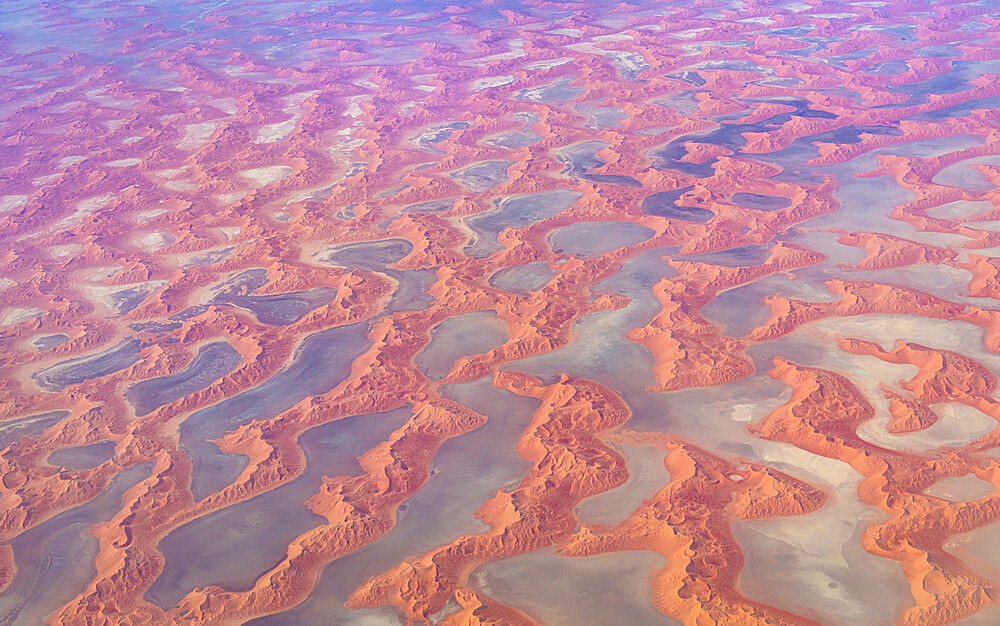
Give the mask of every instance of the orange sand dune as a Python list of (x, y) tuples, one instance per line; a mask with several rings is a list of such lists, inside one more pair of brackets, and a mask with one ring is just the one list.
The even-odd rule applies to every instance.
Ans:
[(476, 515), (491, 528), (481, 535), (465, 535), (424, 555), (412, 557), (395, 569), (375, 577), (352, 594), (349, 606), (361, 608), (392, 604), (404, 611), (410, 620), (424, 619), (440, 610), (449, 597), (466, 582), (473, 569), (485, 561), (515, 555), (563, 540), (572, 533), (574, 525), (573, 509), (582, 498), (605, 491), (621, 484), (627, 476), (622, 457), (602, 443), (594, 434), (626, 422), (630, 416), (630, 410), (619, 397), (607, 389), (588, 381), (576, 381), (565, 377), (554, 385), (544, 386), (538, 379), (514, 373), (498, 373), (494, 384), (511, 392), (543, 400), (516, 449), (520, 456), (534, 463), (529, 475), (511, 492), (500, 491), (480, 508)]
[[(668, 560), (652, 580), (655, 609), (685, 623), (812, 623), (740, 591), (744, 555), (730, 528), (732, 520), (801, 515), (829, 505), (825, 493), (795, 476), (797, 465), (718, 457), (720, 450), (752, 450), (760, 437), (845, 463), (862, 474), (857, 499), (886, 513), (859, 541), (868, 553), (900, 563), (913, 600), (894, 618), (905, 624), (949, 624), (998, 603), (1000, 585), (944, 549), (945, 540), (1000, 521), (997, 430), (964, 444), (909, 455), (865, 440), (877, 412), (821, 337), (798, 332), (794, 349), (773, 340), (824, 318), (906, 315), (981, 327), (987, 351), (1000, 354), (1000, 263), (991, 251), (1000, 246), (1000, 158), (997, 20), (987, 6), (949, 2), (892, 6), (749, 2), (736, 6), (533, 2), (506, 8), (420, 4), (290, 7), (267, 2), (174, 7), (46, 4), (0, 7), (0, 241), (0, 613), (7, 619), (65, 624), (240, 623), (264, 616), (299, 622), (326, 564), (376, 543), (394, 529), (401, 505), (427, 485), (435, 455), (491, 419), (447, 397), (449, 386), (482, 380), (540, 402), (513, 453), (532, 465), (518, 485), (475, 505), (488, 531), (460, 536), (369, 577), (350, 597), (348, 608), (388, 607), (400, 621), (454, 624), (531, 624), (539, 622), (501, 590), (479, 589), (471, 572), (484, 563), (549, 547), (562, 558), (623, 550), (654, 550)], [(308, 429), (409, 406), (411, 418), (360, 457), (360, 471), (317, 481), (303, 505), (320, 516), (248, 590), (215, 584), (185, 589), (178, 605), (160, 607), (145, 596), (165, 570), (160, 541), (182, 526), (286, 485), (305, 473)], [(886, 397), (888, 434), (946, 429), (954, 401), (1000, 421), (993, 363), (923, 337), (901, 337), (893, 348), (843, 336), (840, 351), (918, 369), (907, 381), (863, 381)], [(198, 500), (191, 488), (201, 463), (185, 438), (192, 415), (253, 390), (292, 366), (309, 335), (356, 324), (362, 345), (349, 361), (335, 344), (310, 367), (350, 373), (320, 390), (272, 389), (295, 399), (270, 412), (227, 415), (210, 443), (248, 462), (233, 482)], [(575, 508), (593, 495), (625, 493), (650, 473), (616, 444), (662, 449), (669, 478), (615, 527), (578, 524)], [(63, 512), (78, 512), (97, 548), (93, 571), (37, 570), (39, 553), (23, 539), (59, 531)], [(572, 359), (580, 320), (633, 320), (590, 363), (567, 362), (537, 378), (519, 372), (522, 358)], [(629, 362), (625, 338), (653, 353), (652, 387), (628, 395), (598, 365)], [(722, 329), (701, 317), (702, 306), (739, 287), (748, 330)], [(467, 313), (494, 314), (507, 338), (489, 345), (476, 329), (449, 338), (442, 324)], [(970, 475), (993, 486), (990, 496), (954, 501), (924, 493), (941, 480)], [(100, 515), (85, 513), (121, 473), (142, 463), (153, 469)], [(241, 358), (231, 370), (194, 373), (203, 346), (225, 341)], [(136, 383), (157, 379), (173, 393), (145, 414), (125, 395)], [(830, 233), (866, 254), (853, 268), (813, 243)], [(683, 440), (654, 418), (663, 406), (697, 417)], [(592, 255), (555, 242), (578, 229), (609, 248)], [(423, 350), (452, 356), (440, 381), (418, 367)], [(640, 304), (607, 285), (633, 279), (651, 287)], [(572, 193), (575, 200), (559, 211), (531, 194)], [(819, 356), (819, 368), (798, 366), (786, 349)], [(774, 368), (758, 372), (759, 351), (770, 349)], [(659, 433), (618, 432), (629, 419)], [(345, 243), (368, 245), (337, 257), (324, 256)], [(879, 270), (879, 281), (857, 281), (857, 271)], [(791, 399), (779, 401), (774, 380), (790, 388)], [(110, 459), (84, 446), (112, 444)], [(639, 588), (627, 603), (648, 603)], [(215, 298), (225, 287), (240, 301)]]
[(742, 470), (737, 464), (675, 439), (633, 433), (630, 438), (662, 446), (666, 452), (665, 464), (670, 473), (670, 483), (615, 528), (583, 527), (562, 549), (563, 553), (579, 556), (619, 550), (652, 550), (667, 556), (668, 566), (658, 573), (654, 582), (657, 609), (688, 624), (724, 621), (752, 624), (802, 624), (811, 622), (803, 618), (747, 599), (736, 590), (744, 559), (730, 530), (729, 519), (751, 519), (808, 513), (821, 507), (826, 497), (823, 492), (785, 474), (749, 463)]
[[(802, 367), (777, 359), (769, 375), (790, 385), (794, 394), (787, 404), (768, 415), (752, 428), (762, 437), (788, 442), (811, 452), (844, 461), (865, 477), (858, 489), (859, 500), (887, 511), (889, 521), (869, 527), (864, 536), (864, 548), (875, 555), (900, 561), (909, 580), (914, 603), (900, 616), (903, 623), (942, 623), (959, 619), (995, 602), (1000, 589), (993, 583), (975, 574), (966, 566), (943, 551), (941, 546), (948, 536), (968, 531), (1000, 519), (1000, 497), (996, 489), (995, 469), (981, 469), (977, 462), (955, 455), (927, 459), (884, 450), (860, 439), (854, 430), (875, 414), (871, 405), (847, 378), (827, 371)], [(919, 493), (944, 476), (958, 476), (970, 472), (994, 484), (994, 494), (986, 499), (969, 502), (951, 502)]]

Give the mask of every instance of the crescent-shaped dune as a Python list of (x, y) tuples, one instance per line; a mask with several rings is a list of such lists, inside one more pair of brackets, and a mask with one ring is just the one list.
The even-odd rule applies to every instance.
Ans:
[(805, 0), (385, 2), (80, 2), (5, 2), (0, 11), (0, 622), (15, 624), (725, 624), (996, 623), (1000, 618), (1000, 553), (992, 547), (1000, 524), (1000, 193), (1000, 23), (993, 3)]

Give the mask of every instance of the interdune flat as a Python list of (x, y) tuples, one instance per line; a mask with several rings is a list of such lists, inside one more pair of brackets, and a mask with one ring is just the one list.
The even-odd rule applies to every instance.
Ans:
[(1000, 624), (1000, 132), (1000, 27), (995, 2), (781, 1), (370, 2), (0, 2), (0, 624), (511, 624)]

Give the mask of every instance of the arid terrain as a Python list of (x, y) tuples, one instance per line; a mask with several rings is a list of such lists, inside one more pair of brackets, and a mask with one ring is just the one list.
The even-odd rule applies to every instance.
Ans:
[(270, 0), (6, 1), (0, 14), (0, 624), (110, 624), (891, 624), (1000, 624), (1000, 10), (991, 1), (544, 0), (307, 2)]

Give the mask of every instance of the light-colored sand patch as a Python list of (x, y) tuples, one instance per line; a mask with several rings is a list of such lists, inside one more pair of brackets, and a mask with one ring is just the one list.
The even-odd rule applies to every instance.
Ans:
[(591, 40), (598, 42), (611, 42), (630, 41), (634, 39), (631, 35), (624, 33), (615, 33), (604, 35), (594, 36)]
[(468, 65), (473, 65), (484, 66), (497, 61), (504, 61), (523, 57), (527, 55), (523, 49), (524, 40), (516, 39), (512, 39), (508, 43), (512, 49), (508, 52), (500, 53), (462, 63)]
[(245, 197), (247, 192), (243, 191), (238, 191), (226, 193), (218, 194), (213, 197), (221, 204), (228, 205), (235, 203)]
[(183, 175), (187, 172), (187, 167), (182, 167), (178, 168), (168, 169), (163, 169), (155, 171), (154, 174), (162, 178), (171, 179)]
[(35, 318), (43, 314), (44, 310), (40, 308), (19, 308), (7, 308), (0, 316), (0, 325), (6, 326), (18, 324)]
[(538, 70), (549, 69), (567, 64), (573, 60), (571, 57), (561, 57), (554, 59), (537, 61), (529, 63), (524, 66), (525, 70), (533, 71)]
[(831, 486), (837, 493), (855, 500), (855, 505), (864, 506), (856, 501), (857, 487), (863, 477), (848, 464), (838, 460), (820, 456), (782, 442), (769, 442), (761, 444), (760, 459), (763, 463), (779, 465), (787, 470), (794, 467), (798, 472), (806, 475), (808, 480), (815, 480)]
[(14, 284), (14, 282), (12, 279), (5, 277), (0, 278), (0, 290), (6, 289), (8, 287)]
[(934, 406), (933, 410), (938, 414), (939, 420), (924, 430), (902, 434), (892, 434), (886, 430), (889, 420), (886, 402), (876, 402), (880, 405), (885, 405), (885, 410), (881, 411), (880, 415), (859, 427), (857, 433), (864, 440), (888, 449), (919, 454), (942, 447), (954, 447), (966, 445), (995, 430), (998, 426), (997, 421), (977, 410), (964, 404), (952, 403)]
[(28, 196), (26, 195), (7, 195), (5, 196), (0, 196), (0, 213), (10, 211), (18, 208), (22, 206), (27, 202)]
[[(808, 326), (830, 337), (831, 341), (838, 336), (854, 337), (878, 343), (886, 349), (891, 349), (897, 340), (912, 341), (929, 347), (957, 351), (978, 359), (985, 348), (983, 341), (983, 331), (980, 327), (964, 322), (934, 319), (902, 314), (898, 315), (873, 314), (841, 318), (831, 318), (818, 321)], [(995, 361), (996, 357), (984, 356)], [(917, 369), (910, 370), (915, 374)]]
[(980, 256), (991, 257), (991, 258), (1000, 257), (1000, 246), (996, 247), (975, 249), (960, 249), (956, 261), (963, 263), (969, 261), (972, 254)]
[(655, 607), (650, 579), (654, 572), (662, 570), (666, 561), (662, 555), (648, 551), (622, 551), (583, 557), (566, 557), (555, 554), (551, 547), (489, 562), (474, 570), (470, 578), (470, 586), (481, 590), (488, 596), (523, 610), (543, 624), (562, 625), (643, 625), (654, 624), (669, 626), (681, 623), (658, 612)]
[(848, 375), (868, 396), (869, 401), (876, 402), (883, 397), (877, 386), (879, 382), (891, 384), (910, 379), (920, 370), (914, 365), (889, 363), (872, 356), (852, 354), (839, 350), (837, 338), (845, 337), (856, 338), (876, 343), (886, 350), (892, 349), (900, 339), (918, 341), (923, 337), (923, 345), (938, 345), (961, 333), (962, 328), (956, 329), (951, 326), (954, 322), (945, 323), (939, 327), (924, 323), (931, 320), (909, 316), (868, 315), (855, 317), (826, 319), (797, 329), (792, 335), (808, 340), (824, 350), (823, 364), (818, 366)]
[(163, 184), (164, 188), (174, 192), (183, 193), (198, 189), (197, 185), (191, 182), (183, 180), (171, 180)]
[(300, 82), (291, 78), (281, 78), (265, 72), (249, 71), (240, 66), (227, 65), (220, 68), (227, 74), (233, 76), (237, 76), (243, 79), (265, 84), (299, 85)]
[(259, 128), (254, 142), (260, 144), (274, 143), (285, 139), (294, 130), (297, 123), (297, 119), (293, 118), (285, 121), (265, 125)]
[[(283, 108), (284, 112), (291, 115), (290, 119), (262, 126), (258, 129), (255, 143), (261, 144), (272, 143), (284, 140), (294, 131), (296, 126), (305, 113), (300, 105), (319, 92), (314, 90), (295, 93), (284, 98), (285, 107)], [(378, 89), (377, 85), (372, 84), (371, 88)]]
[[(318, 90), (309, 90), (295, 93), (285, 97), (284, 102), (287, 108), (298, 107), (311, 97), (320, 93)], [(374, 89), (381, 89), (377, 84), (371, 83), (371, 88)]]
[(92, 282), (98, 282), (112, 278), (121, 271), (121, 267), (111, 266), (101, 267), (91, 268), (85, 279)]
[(208, 143), (212, 135), (223, 123), (219, 121), (210, 121), (185, 125), (184, 130), (184, 134), (177, 144), (177, 148), (183, 150), (191, 150), (202, 147)]
[(437, 90), (437, 87), (430, 85), (420, 84), (422, 85), (416, 85), (414, 88), (421, 91), (429, 93)]
[(61, 158), (57, 163), (57, 168), (62, 169), (75, 164), (85, 160), (85, 156), (74, 155)]
[(363, 111), (360, 106), (360, 103), (370, 100), (372, 96), (356, 96), (347, 99), (348, 105), (345, 111), (345, 115), (355, 120), (363, 115)]
[(972, 276), (968, 270), (942, 264), (937, 265), (925, 264), (919, 264), (896, 268), (858, 272), (858, 278), (897, 285), (903, 287), (907, 287), (925, 292), (931, 295), (959, 302), (964, 301), (963, 292), (955, 286), (965, 287)]
[(241, 227), (237, 226), (233, 226), (231, 227), (220, 227), (219, 229), (226, 238), (229, 242), (238, 235), (241, 231)]
[(416, 102), (411, 101), (402, 104), (399, 109), (399, 116), (409, 116), (414, 110), (416, 106)]
[(134, 217), (137, 224), (141, 224), (147, 222), (160, 215), (168, 212), (164, 209), (153, 209), (135, 213)]
[(121, 141), (125, 144), (131, 144), (136, 143), (142, 140), (144, 138), (141, 136), (132, 136), (124, 139)]
[(629, 476), (625, 483), (610, 490), (585, 499), (578, 506), (576, 511), (577, 517), (581, 523), (590, 525), (597, 524), (613, 526), (621, 522), (642, 504), (645, 499), (652, 497), (670, 482), (670, 475), (664, 464), (665, 452), (654, 447), (643, 447), (621, 446), (620, 451), (625, 458)]
[[(991, 257), (995, 257), (1000, 256), (1000, 247), (995, 247), (991, 248), (982, 248), (978, 249), (972, 248), (958, 248), (959, 255), (956, 259), (960, 262), (968, 262), (970, 254)], [(987, 221), (985, 222), (971, 222), (966, 225), (975, 230), (994, 232), (1000, 232), (1000, 221)]]
[(144, 299), (166, 285), (167, 281), (163, 280), (158, 280), (120, 285), (109, 285), (81, 284), (79, 288), (84, 297), (107, 308), (110, 312), (118, 313), (116, 306), (116, 294), (132, 291), (140, 295), (140, 299)]
[[(935, 158), (960, 150), (984, 144), (984, 139), (977, 135), (959, 135), (955, 136), (914, 141), (874, 151), (870, 155), (891, 154), (908, 157)], [(869, 161), (872, 168), (877, 167), (877, 162), (873, 159)]]
[(241, 176), (247, 179), (257, 187), (264, 187), (279, 181), (291, 175), (294, 169), (284, 165), (275, 165), (266, 167), (250, 169), (240, 172)]
[(345, 170), (341, 176), (337, 178), (335, 182), (339, 182), (365, 172), (368, 170), (369, 162), (355, 162), (350, 164), (350, 167)]
[(470, 87), (472, 91), (479, 91), (511, 84), (515, 82), (516, 78), (510, 75), (506, 75), (502, 76), (499, 76), (483, 78), (475, 80), (471, 83)]
[(237, 104), (235, 98), (217, 98), (209, 101), (208, 104), (220, 110), (228, 115), (234, 115), (237, 111)]
[(969, 242), (969, 238), (951, 233), (923, 232), (917, 231), (911, 227), (892, 234), (914, 242), (941, 247), (953, 247), (958, 248)]
[[(826, 319), (799, 328), (784, 339), (791, 340), (805, 340), (822, 350), (821, 355), (806, 360), (803, 364), (838, 372), (848, 377), (863, 393), (876, 410), (876, 417), (858, 427), (857, 434), (870, 443), (889, 449), (919, 454), (944, 446), (960, 446), (976, 440), (998, 427), (996, 421), (975, 409), (959, 403), (940, 404), (933, 407), (940, 419), (930, 427), (918, 432), (897, 435), (887, 432), (889, 402), (879, 387), (880, 382), (898, 390), (900, 382), (910, 379), (919, 372), (917, 366), (887, 363), (873, 356), (855, 355), (841, 351), (837, 346), (837, 337), (849, 337), (874, 342), (886, 349), (892, 349), (898, 340), (910, 341), (933, 348), (957, 351), (977, 360), (994, 370), (1000, 365), (1000, 358), (985, 352), (982, 329), (964, 322), (931, 319), (905, 315), (866, 315), (847, 318)], [(797, 362), (796, 354), (789, 353), (788, 358)]]
[(71, 101), (51, 108), (51, 112), (60, 114), (65, 113), (70, 113), (75, 111), (79, 108), (87, 106), (81, 101)]
[(646, 62), (643, 56), (639, 53), (627, 51), (609, 51), (608, 55), (615, 59), (626, 71), (633, 72), (640, 72), (650, 67)]
[(110, 108), (125, 109), (135, 106), (140, 101), (132, 99), (119, 99), (105, 93), (103, 88), (96, 88), (85, 92), (86, 97), (96, 103)]
[(114, 196), (110, 193), (82, 200), (77, 205), (77, 211), (80, 212), (90, 214), (106, 206)]
[(309, 199), (319, 190), (316, 188), (309, 189), (305, 189), (289, 195), (284, 201), (286, 207)]
[(51, 247), (49, 250), (50, 255), (55, 259), (64, 259), (78, 255), (82, 251), (83, 247), (81, 244), (64, 244)]
[(169, 233), (155, 232), (151, 232), (135, 236), (134, 240), (139, 246), (147, 250), (158, 250), (174, 243), (175, 237)]
[[(954, 535), (947, 540), (943, 546), (945, 550), (963, 561), (976, 572), (994, 580), (1000, 580), (1000, 522), (993, 523), (966, 533)], [(991, 610), (987, 610), (959, 623), (966, 624), (979, 624), (993, 626), (1000, 622), (1000, 611), (995, 607)]]
[(985, 498), (993, 494), (994, 488), (992, 484), (979, 478), (971, 473), (961, 476), (944, 478), (935, 483), (930, 487), (924, 490), (925, 494), (955, 502), (973, 501)]
[(107, 166), (119, 168), (124, 167), (130, 167), (138, 164), (142, 162), (142, 160), (138, 158), (126, 158), (105, 163)]
[(637, 73), (649, 68), (649, 66), (641, 55), (637, 53), (628, 51), (603, 49), (589, 42), (568, 45), (567, 48), (575, 51), (610, 57), (616, 61), (626, 71), (632, 73)]
[(892, 620), (897, 604), (910, 598), (899, 564), (865, 552), (859, 539), (865, 527), (885, 516), (876, 508), (863, 505), (857, 500), (857, 487), (863, 477), (844, 462), (811, 454), (788, 444), (775, 442), (755, 443), (761, 462), (825, 488), (830, 496), (822, 508), (808, 515), (759, 520), (740, 521), (733, 523), (733, 531), (746, 556), (746, 564), (740, 579), (741, 588), (750, 598), (829, 623), (871, 624)]
[(572, 28), (561, 28), (547, 31), (545, 32), (552, 34), (567, 36), (572, 37), (578, 37), (582, 35), (582, 31), (578, 29)]
[(745, 422), (753, 421), (753, 409), (755, 405), (749, 404), (738, 404), (733, 406), (731, 417), (732, 421)]
[[(766, 279), (774, 288), (774, 295), (779, 295), (790, 298), (812, 302), (834, 302), (840, 298), (832, 294), (821, 285), (817, 286), (803, 279), (789, 279), (781, 275), (775, 275)], [(833, 258), (835, 253), (828, 248), (823, 248), (825, 253)], [(856, 257), (849, 260), (856, 261), (863, 257), (863, 252), (859, 252)], [(847, 248), (845, 245), (840, 248)]]
[(196, 251), (181, 255), (177, 258), (178, 264), (182, 267), (206, 267), (217, 263), (232, 255), (235, 247), (227, 247), (223, 248), (216, 248), (205, 250)]
[(665, 33), (669, 36), (676, 37), (683, 39), (691, 39), (700, 34), (711, 30), (707, 28), (695, 28), (669, 33)]
[(59, 172), (54, 174), (51, 174), (37, 177), (32, 180), (32, 185), (38, 187), (44, 186), (51, 181), (56, 179), (60, 176)]
[(983, 230), (996, 232), (1000, 231), (1000, 220), (993, 220), (991, 221), (971, 222), (967, 224), (971, 229)]
[(971, 166), (976, 165), (988, 165), (995, 166), (1000, 165), (1000, 157), (993, 155), (977, 157), (959, 162), (944, 168), (931, 179), (933, 183), (955, 187), (971, 191), (985, 192), (994, 189), (993, 185), (982, 172)]

